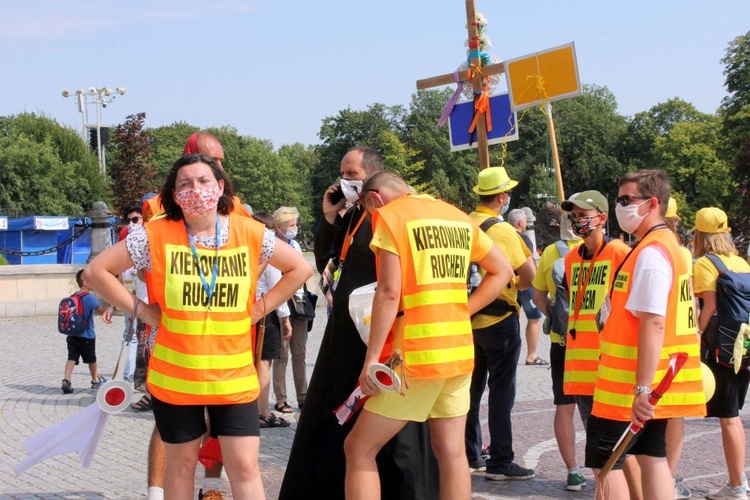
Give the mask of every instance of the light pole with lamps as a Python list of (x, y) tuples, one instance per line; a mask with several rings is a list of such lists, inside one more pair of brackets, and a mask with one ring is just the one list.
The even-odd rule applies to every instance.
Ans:
[[(62, 90), (62, 94), (65, 98), (75, 95), (77, 100), (77, 105), (82, 118), (82, 129), (81, 133), (84, 141), (88, 139), (92, 147), (96, 152), (102, 174), (106, 174), (106, 162), (104, 152), (105, 145), (102, 140), (103, 130), (107, 140), (109, 128), (102, 125), (102, 110), (117, 97), (109, 87), (90, 87), (86, 92), (81, 87), (73, 94), (67, 89)], [(126, 91), (125, 87), (117, 87), (114, 92), (120, 95), (124, 95)], [(90, 106), (95, 106), (95, 113), (90, 114)], [(96, 139), (94, 144), (93, 136), (94, 130)]]

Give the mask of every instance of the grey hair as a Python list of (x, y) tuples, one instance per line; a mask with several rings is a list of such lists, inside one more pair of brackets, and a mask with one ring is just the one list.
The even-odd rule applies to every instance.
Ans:
[(518, 224), (522, 221), (528, 220), (525, 211), (517, 208), (512, 210), (508, 213), (507, 218), (508, 223), (514, 227), (518, 227)]

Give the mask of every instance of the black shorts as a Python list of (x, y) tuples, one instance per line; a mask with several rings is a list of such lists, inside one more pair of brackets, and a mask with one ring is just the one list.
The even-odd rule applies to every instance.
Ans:
[[(630, 422), (615, 421), (598, 417), (591, 415), (588, 421), (585, 454), (585, 467), (598, 469), (602, 469), (611, 455), (616, 444), (626, 429), (630, 426)], [(613, 468), (615, 470), (622, 470), (625, 455), (643, 455), (660, 458), (666, 458), (666, 443), (665, 436), (668, 419), (649, 420), (644, 427), (634, 436), (628, 449), (620, 457)]]
[(715, 379), (715, 392), (711, 399), (707, 404), (707, 417), (730, 418), (739, 416), (739, 412), (743, 407), (750, 382), (750, 371), (744, 367), (740, 369), (739, 373), (735, 374), (733, 368), (725, 365), (718, 364), (713, 356), (703, 356), (703, 361), (709, 368), (713, 374)]
[(194, 440), (205, 434), (207, 429), (204, 411), (207, 411), (210, 424), (210, 433), (211, 437), (226, 436), (259, 436), (259, 413), (257, 400), (250, 403), (222, 405), (176, 405), (164, 402), (152, 396), (153, 410), (157, 428), (164, 442), (172, 444), (186, 443)]
[(281, 329), (279, 319), (275, 311), (266, 316), (265, 331), (262, 348), (261, 360), (273, 360), (280, 359), (281, 355)]
[(68, 360), (74, 361), (77, 366), (79, 363), (79, 358), (86, 364), (96, 363), (95, 343), (95, 339), (92, 339), (75, 336), (68, 336), (67, 338)]
[(554, 405), (565, 405), (576, 403), (574, 396), (565, 395), (563, 389), (564, 367), (566, 346), (555, 342), (550, 342), (550, 369), (552, 381), (553, 397), (553, 401)]

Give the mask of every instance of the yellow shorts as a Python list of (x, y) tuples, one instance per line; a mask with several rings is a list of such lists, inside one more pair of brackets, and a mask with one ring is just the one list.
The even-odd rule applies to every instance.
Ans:
[(373, 413), (393, 419), (421, 422), (433, 418), (449, 418), (462, 416), (468, 414), (470, 399), (470, 389), (471, 373), (446, 379), (420, 379), (412, 378), (408, 379), (409, 387), (404, 389), (406, 395), (402, 396), (396, 392), (381, 391), (369, 398), (365, 405), (365, 409)]

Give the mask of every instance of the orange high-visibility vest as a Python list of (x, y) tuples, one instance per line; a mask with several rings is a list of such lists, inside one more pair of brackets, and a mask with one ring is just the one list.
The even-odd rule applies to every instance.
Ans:
[(596, 324), (596, 316), (611, 286), (613, 274), (630, 249), (624, 242), (616, 239), (605, 242), (606, 244), (592, 260), (584, 260), (582, 256), (586, 246), (581, 245), (574, 251), (569, 252), (565, 259), (565, 273), (569, 291), (569, 306), (568, 333), (566, 339), (566, 345), (563, 388), (566, 395), (593, 395), (599, 366), (599, 333)]
[(660, 245), (666, 252), (672, 265), (673, 273), (672, 287), (669, 295), (665, 321), (664, 340), (659, 363), (652, 384), (652, 388), (662, 379), (667, 369), (670, 353), (685, 352), (689, 356), (687, 361), (656, 406), (654, 417), (658, 419), (680, 417), (705, 416), (705, 405), (699, 348), (696, 332), (696, 317), (693, 305), (694, 301), (687, 267), (676, 240), (669, 230), (656, 230), (647, 234), (626, 260), (617, 274), (611, 297), (612, 310), (600, 338), (601, 361), (594, 396), (593, 414), (599, 417), (622, 421), (630, 421), (634, 396), (632, 392), (635, 385), (638, 354), (638, 336), (640, 320), (624, 308), (632, 289), (633, 272), (640, 252), (650, 244)]
[[(173, 221), (163, 218), (153, 220), (145, 225), (151, 254), (150, 296), (161, 308), (161, 320), (149, 364), (148, 389), (158, 399), (177, 405), (206, 405), (254, 402), (259, 393), (259, 383), (253, 362), (253, 329), (251, 317), (258, 274), (258, 262), (264, 234), (264, 226), (249, 218), (230, 214), (228, 241), (218, 252), (217, 277), (210, 310), (183, 221)], [(215, 249), (195, 245), (206, 281), (210, 284), (217, 253)]]
[(393, 339), (392, 348), (403, 350), (404, 370), (413, 377), (429, 379), (442, 379), (471, 373), (474, 365), (474, 347), (468, 307), (466, 285), (469, 266), (476, 249), (479, 228), (473, 224), (467, 215), (451, 205), (427, 196), (406, 195), (376, 210), (373, 217), (373, 228), (385, 223), (395, 241), (400, 259), (402, 284), (400, 308), (404, 315), (397, 318), (392, 331)]

